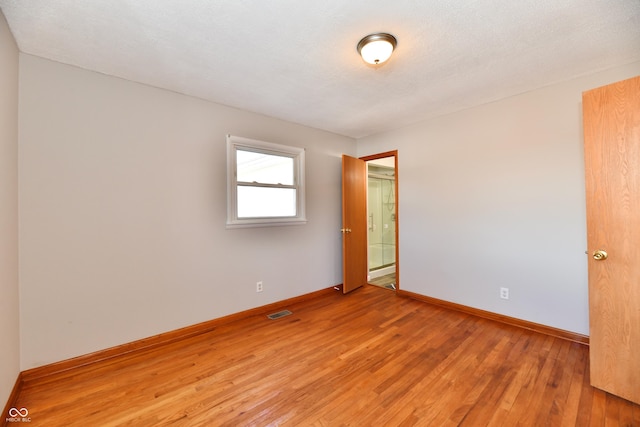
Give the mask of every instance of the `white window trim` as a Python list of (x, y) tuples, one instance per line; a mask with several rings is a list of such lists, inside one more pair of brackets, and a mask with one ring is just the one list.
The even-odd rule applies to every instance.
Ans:
[[(227, 136), (227, 218), (226, 228), (239, 228), (296, 225), (301, 225), (307, 222), (305, 210), (305, 149), (230, 135)], [(296, 209), (297, 215), (293, 217), (237, 218), (237, 197), (236, 152), (238, 148), (261, 151), (266, 153), (290, 157), (294, 158), (294, 183), (297, 192), (296, 199)]]

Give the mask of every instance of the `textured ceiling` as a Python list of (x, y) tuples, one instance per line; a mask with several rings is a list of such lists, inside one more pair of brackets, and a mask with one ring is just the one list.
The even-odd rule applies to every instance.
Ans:
[[(86, 0), (0, 0), (0, 5), (22, 52), (85, 68), (352, 137), (362, 137), (523, 92), (588, 73), (640, 60), (640, 0), (408, 0), (395, 2), (375, 0), (324, 0), (320, 1), (280, 0)], [(377, 68), (365, 64), (357, 54), (356, 46), (361, 37), (373, 32), (389, 32), (398, 38), (398, 46), (389, 62)]]

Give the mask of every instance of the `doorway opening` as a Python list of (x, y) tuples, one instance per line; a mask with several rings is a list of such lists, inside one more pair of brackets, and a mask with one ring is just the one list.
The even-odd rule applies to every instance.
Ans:
[(363, 158), (367, 167), (367, 258), (368, 262), (367, 283), (393, 290), (398, 289), (398, 257), (397, 234), (398, 230), (397, 223), (397, 152), (390, 152)]

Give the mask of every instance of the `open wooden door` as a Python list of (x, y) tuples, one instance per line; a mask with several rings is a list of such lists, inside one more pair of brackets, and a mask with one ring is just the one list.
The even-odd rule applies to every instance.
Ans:
[(640, 76), (583, 93), (583, 104), (587, 211), (590, 326), (590, 369), (591, 385), (636, 403), (640, 404)]
[(342, 202), (343, 222), (342, 226), (343, 246), (343, 293), (347, 293), (367, 283), (367, 255), (366, 200), (366, 163), (362, 160), (344, 155), (342, 155)]

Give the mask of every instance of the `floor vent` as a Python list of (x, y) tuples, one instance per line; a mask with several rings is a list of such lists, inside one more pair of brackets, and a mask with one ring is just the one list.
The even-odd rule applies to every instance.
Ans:
[(292, 314), (292, 312), (288, 310), (284, 310), (282, 311), (268, 315), (266, 316), (270, 319), (277, 319)]

